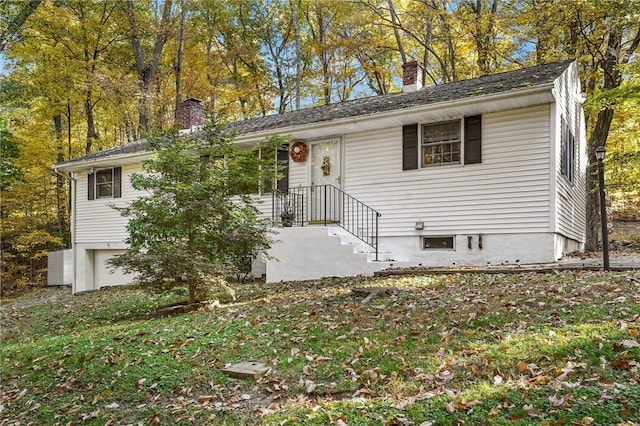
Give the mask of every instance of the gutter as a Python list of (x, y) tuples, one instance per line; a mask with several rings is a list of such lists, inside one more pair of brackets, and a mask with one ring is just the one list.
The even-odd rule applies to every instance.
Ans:
[(71, 190), (70, 190), (72, 199), (70, 217), (71, 221), (70, 226), (71, 239), (72, 257), (73, 278), (72, 281), (72, 293), (76, 291), (77, 285), (77, 251), (75, 237), (76, 239), (76, 218), (77, 188), (77, 178), (73, 172), (70, 172), (71, 186)]
[(136, 160), (134, 161), (127, 161), (127, 163), (135, 163), (151, 157), (153, 153), (149, 151), (140, 151), (135, 153), (125, 154), (118, 154), (111, 156), (102, 157), (95, 159), (76, 161), (71, 161), (61, 164), (52, 165), (52, 168), (57, 172), (60, 170), (70, 172), (76, 172), (92, 167), (120, 165), (123, 160)]

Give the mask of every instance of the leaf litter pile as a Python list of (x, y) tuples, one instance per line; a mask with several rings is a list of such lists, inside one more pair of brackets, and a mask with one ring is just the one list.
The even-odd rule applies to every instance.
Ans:
[[(60, 290), (49, 290), (36, 301), (14, 300), (2, 301), (1, 400), (0, 425), (55, 424), (118, 424), (415, 425), (461, 424), (640, 425), (640, 272), (606, 273), (584, 271), (543, 274), (456, 274), (377, 279), (357, 278), (271, 284), (255, 283), (237, 285), (237, 300), (229, 304), (212, 303), (195, 312), (161, 319), (153, 314), (158, 307), (179, 301), (179, 295), (150, 296), (135, 288), (112, 288), (76, 297)], [(270, 368), (264, 376), (241, 381), (221, 372), (228, 364), (257, 360)], [(365, 302), (354, 289), (365, 287), (393, 288)]]

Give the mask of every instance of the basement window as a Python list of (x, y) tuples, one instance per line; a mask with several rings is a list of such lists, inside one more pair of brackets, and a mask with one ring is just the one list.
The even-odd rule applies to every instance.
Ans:
[(454, 250), (454, 236), (427, 236), (422, 238), (422, 250)]

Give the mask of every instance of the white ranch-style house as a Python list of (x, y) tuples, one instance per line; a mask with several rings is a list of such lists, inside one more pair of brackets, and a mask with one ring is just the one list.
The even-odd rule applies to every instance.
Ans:
[[(277, 154), (286, 175), (278, 182), (277, 192), (260, 195), (262, 212), (273, 219), (277, 232), (269, 260), (256, 259), (253, 273), (266, 275), (267, 281), (315, 279), (328, 276), (368, 275), (383, 268), (413, 266), (478, 266), (553, 262), (566, 254), (583, 248), (585, 237), (586, 172), (587, 168), (585, 128), (577, 63), (560, 62), (435, 86), (421, 88), (421, 69), (415, 62), (404, 65), (403, 91), (231, 123), (228, 128), (237, 134), (235, 142), (248, 147), (274, 134), (290, 137), (289, 146)], [(152, 155), (145, 139), (57, 164), (55, 169), (72, 173), (73, 292), (77, 293), (132, 281), (133, 277), (107, 269), (106, 260), (125, 249), (126, 221), (110, 204), (124, 205), (141, 195), (130, 187), (129, 174), (141, 171), (141, 163)], [(202, 104), (191, 98), (183, 103), (180, 114), (184, 129), (203, 123)]]

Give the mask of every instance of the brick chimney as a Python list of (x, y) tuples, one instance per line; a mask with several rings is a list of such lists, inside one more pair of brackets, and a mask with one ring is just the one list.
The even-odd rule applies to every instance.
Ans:
[(202, 100), (194, 98), (189, 98), (179, 104), (176, 113), (176, 124), (179, 126), (179, 130), (190, 129), (194, 126), (202, 126), (205, 122), (204, 106)]
[(423, 74), (423, 69), (421, 65), (416, 61), (412, 61), (403, 64), (403, 85), (402, 92), (412, 92), (418, 90), (422, 88)]

